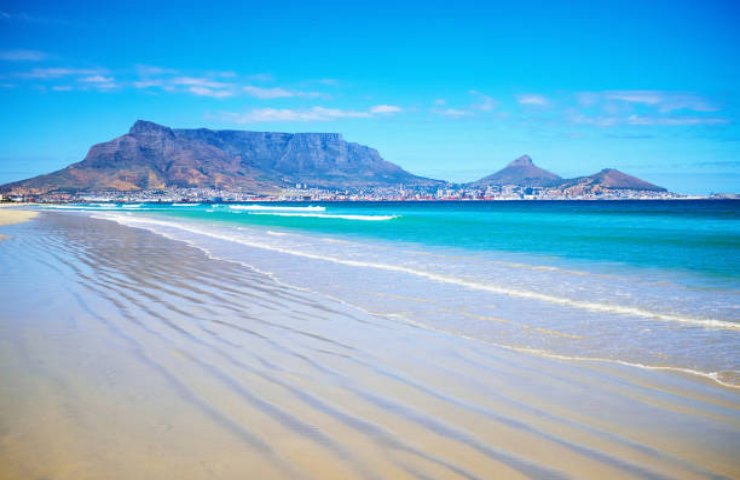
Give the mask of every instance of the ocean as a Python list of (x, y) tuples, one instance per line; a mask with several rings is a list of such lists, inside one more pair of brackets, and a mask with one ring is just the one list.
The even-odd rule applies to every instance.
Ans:
[(457, 202), (295, 203), (124, 205), (93, 204), (60, 207), (94, 212), (94, 216), (149, 230), (189, 243), (215, 257), (247, 265), (289, 285), (321, 293), (375, 314), (387, 315), (399, 321), (492, 344), (509, 349), (578, 362), (591, 361), (618, 363), (646, 369), (664, 369), (699, 376), (729, 387), (740, 387), (740, 209), (735, 201)]

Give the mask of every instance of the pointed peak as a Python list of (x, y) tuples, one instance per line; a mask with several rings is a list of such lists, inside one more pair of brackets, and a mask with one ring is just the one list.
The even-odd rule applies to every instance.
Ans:
[(531, 158), (527, 155), (523, 155), (508, 164), (507, 167), (526, 166), (533, 166), (534, 164)]
[(143, 120), (137, 120), (132, 126), (129, 131), (130, 135), (144, 134), (161, 133), (165, 133), (172, 134), (172, 130), (168, 127), (154, 123), (154, 122)]

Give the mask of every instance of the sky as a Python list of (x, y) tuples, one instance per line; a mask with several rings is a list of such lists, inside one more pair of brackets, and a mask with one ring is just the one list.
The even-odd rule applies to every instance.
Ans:
[(566, 177), (588, 175), (609, 166), (681, 193), (740, 192), (740, 2), (711, 0), (520, 1), (320, 1), (160, 2), (132, 0), (123, 2), (0, 0), (0, 184), (56, 170), (83, 159), (91, 145), (125, 134), (138, 118), (174, 127), (293, 132), (339, 132), (348, 140), (376, 148), (384, 158), (416, 174), (457, 182), (471, 181), (489, 174), (526, 153), (540, 166)]

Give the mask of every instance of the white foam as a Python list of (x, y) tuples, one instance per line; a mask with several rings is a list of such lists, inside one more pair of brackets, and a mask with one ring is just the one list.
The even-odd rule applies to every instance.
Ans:
[(310, 218), (333, 219), (347, 220), (366, 221), (385, 221), (394, 219), (399, 217), (394, 215), (360, 215), (338, 214), (305, 213), (294, 213), (272, 212), (249, 212), (250, 215), (264, 215), (286, 217), (301, 217)]
[(533, 291), (512, 288), (465, 279), (423, 270), (415, 269), (400, 265), (394, 265), (333, 257), (250, 241), (240, 237), (198, 228), (191, 225), (139, 217), (134, 218), (117, 215), (110, 215), (104, 218), (128, 225), (148, 225), (152, 228), (158, 226), (176, 229), (212, 238), (238, 243), (249, 247), (262, 249), (309, 259), (323, 261), (341, 265), (382, 270), (412, 275), (440, 283), (451, 284), (469, 289), (527, 299), (600, 313), (633, 316), (669, 322), (674, 322), (712, 329), (740, 330), (740, 324), (732, 322), (707, 318), (700, 318), (652, 311), (637, 307), (599, 303), (590, 301), (576, 300), (564, 297), (545, 294)]
[[(657, 365), (650, 365), (616, 359), (566, 355), (554, 353), (539, 349), (507, 345), (488, 341), (472, 336), (456, 332), (452, 332), (414, 321), (401, 314), (389, 314), (384, 316), (398, 320), (416, 327), (435, 332), (453, 335), (471, 341), (485, 343), (503, 349), (535, 356), (570, 362), (600, 363), (613, 364), (633, 368), (656, 371), (665, 371), (701, 377), (712, 381), (722, 386), (734, 389), (740, 389), (740, 385), (722, 380), (721, 376), (723, 372), (706, 372), (687, 368)], [(370, 312), (366, 312), (375, 315), (380, 315)]]
[(307, 206), (301, 207), (279, 206), (251, 205), (229, 205), (230, 208), (234, 210), (255, 211), (264, 211), (287, 212), (324, 212), (327, 207), (319, 206)]
[(175, 207), (195, 207), (200, 205), (200, 203), (173, 203), (172, 206)]

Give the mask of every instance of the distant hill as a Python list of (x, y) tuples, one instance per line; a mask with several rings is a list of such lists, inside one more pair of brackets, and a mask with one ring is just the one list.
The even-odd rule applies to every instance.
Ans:
[(516, 185), (526, 187), (550, 187), (580, 193), (589, 193), (596, 189), (621, 190), (635, 190), (661, 192), (668, 191), (665, 189), (615, 169), (606, 168), (595, 174), (571, 179), (564, 179), (553, 173), (536, 166), (529, 156), (525, 155), (514, 160), (504, 168), (491, 175), (465, 185), (474, 188), (484, 188), (491, 186)]
[(491, 175), (482, 178), (466, 185), (473, 187), (478, 187), (511, 185), (547, 187), (559, 184), (563, 180), (560, 176), (536, 166), (532, 160), (528, 155), (524, 155), (511, 162), (502, 169)]
[(44, 193), (52, 191), (131, 191), (177, 187), (240, 189), (258, 192), (268, 192), (299, 183), (323, 187), (372, 187), (398, 185), (435, 185), (443, 182), (416, 176), (383, 159), (375, 149), (346, 141), (337, 133), (284, 133), (197, 129), (173, 129), (147, 121), (135, 122), (127, 134), (92, 147), (84, 160), (52, 173), (1, 186), (0, 192)]
[(562, 189), (570, 189), (574, 188), (587, 189), (592, 189), (596, 187), (606, 188), (612, 190), (623, 190), (627, 189), (632, 190), (663, 192), (667, 191), (666, 189), (655, 185), (615, 169), (604, 169), (599, 172), (590, 176), (580, 177), (564, 181), (558, 186)]

